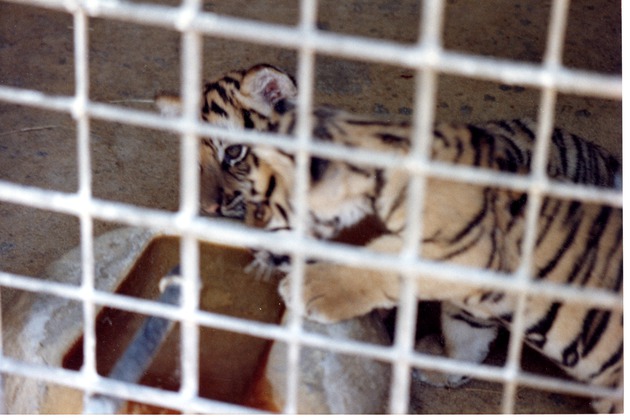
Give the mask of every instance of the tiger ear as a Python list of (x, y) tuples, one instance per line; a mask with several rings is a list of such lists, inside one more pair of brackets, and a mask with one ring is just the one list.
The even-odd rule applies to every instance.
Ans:
[(293, 80), (289, 75), (278, 69), (272, 66), (264, 64), (260, 64), (253, 67), (246, 72), (241, 85), (241, 91), (252, 103), (248, 104), (264, 115), (270, 116), (276, 104), (283, 100), (294, 99), (297, 95), (297, 88)]

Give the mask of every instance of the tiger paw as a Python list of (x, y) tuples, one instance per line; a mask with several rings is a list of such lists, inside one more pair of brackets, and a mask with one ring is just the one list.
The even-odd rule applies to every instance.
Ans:
[[(413, 377), (418, 380), (436, 387), (449, 388), (455, 388), (464, 384), (471, 379), (467, 376), (446, 372), (429, 370), (413, 369)], [(446, 356), (443, 344), (440, 336), (436, 334), (426, 336), (416, 342), (415, 350), (418, 352), (431, 355)]]
[(251, 263), (246, 266), (244, 270), (245, 273), (253, 275), (256, 280), (259, 281), (268, 282), (272, 280), (274, 273), (279, 272), (288, 272), (290, 267), (290, 258), (287, 256), (278, 256), (267, 251), (262, 250), (254, 251), (254, 258)]
[[(310, 320), (325, 324), (338, 322), (347, 319), (352, 318), (352, 315), (345, 314), (344, 308), (338, 305), (334, 293), (327, 290), (321, 282), (315, 281), (305, 281), (303, 288), (304, 316)], [(286, 276), (280, 283), (279, 288), (279, 292), (287, 307), (294, 311), (297, 309), (293, 303), (291, 295), (291, 285), (292, 281), (291, 276)]]
[[(308, 319), (323, 323), (332, 323), (341, 321), (366, 314), (376, 308), (391, 308), (397, 303), (395, 298), (391, 299), (385, 288), (391, 279), (381, 273), (369, 272), (365, 270), (319, 262), (312, 264), (306, 264), (303, 289), (304, 314)], [(280, 283), (279, 291), (288, 307), (294, 310), (291, 298), (291, 279), (289, 275)], [(397, 288), (398, 282), (393, 282)], [(397, 296), (395, 291), (392, 296)]]

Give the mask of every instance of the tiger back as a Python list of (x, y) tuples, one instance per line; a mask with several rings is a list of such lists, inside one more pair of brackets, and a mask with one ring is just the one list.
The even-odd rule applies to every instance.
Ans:
[[(520, 265), (527, 193), (479, 186), (429, 177), (426, 188), (426, 203), (423, 214), (422, 258), (511, 273)], [(535, 280), (571, 284), (581, 288), (604, 288), (622, 294), (621, 209), (545, 197), (540, 213), (532, 271)], [(407, 223), (406, 196), (409, 175), (404, 169), (368, 167), (311, 157), (307, 223), (310, 235), (329, 239), (368, 215), (376, 216), (388, 231), (366, 246), (380, 252), (398, 252), (402, 245), (402, 234)], [(238, 202), (238, 217), (245, 217), (246, 223), (274, 231), (291, 229), (294, 223), (293, 184), (295, 164), (293, 156), (278, 149), (262, 145), (252, 147), (210, 139), (202, 147), (202, 179), (212, 172), (210, 193), (212, 208), (220, 212)], [(622, 313), (532, 296), (527, 300), (525, 341), (577, 379), (609, 387), (620, 383), (622, 368)], [(234, 72), (205, 87), (202, 118), (222, 126), (292, 134), (296, 119), (294, 101), (297, 90), (291, 77), (272, 66), (258, 65), (246, 71)], [(508, 293), (471, 286), (445, 287), (440, 279), (418, 278), (419, 299), (442, 300), (447, 306), (441, 317), (448, 356), (481, 363), (499, 325), (510, 326), (516, 299)], [(513, 173), (529, 173), (534, 142), (534, 124), (523, 119), (472, 125), (438, 124), (434, 130), (430, 157), (434, 160)], [(373, 272), (317, 261), (306, 266), (303, 302), (307, 303), (307, 316), (322, 322), (332, 322), (364, 314), (373, 309), (396, 306), (400, 278), (392, 273)], [(317, 108), (312, 115), (313, 136), (319, 141), (334, 143), (352, 148), (365, 148), (403, 157), (410, 151), (410, 124), (360, 117), (331, 108)], [(616, 185), (621, 165), (603, 149), (557, 128), (553, 133), (547, 174), (556, 180), (611, 187)], [(254, 255), (260, 267), (286, 268), (290, 259), (261, 250)], [(280, 285), (280, 291), (289, 305), (290, 283), (287, 277)], [(609, 401), (599, 401), (597, 411), (619, 410)], [(460, 385), (466, 378), (445, 378), (448, 385)], [(473, 347), (461, 347), (472, 336), (478, 338)]]
[[(514, 272), (520, 266), (527, 199), (526, 193), (429, 177), (426, 188), (426, 202), (423, 214), (422, 256), (428, 259), (505, 272)], [(531, 275), (538, 281), (570, 284), (580, 288), (600, 288), (622, 294), (622, 210), (603, 205), (545, 197), (540, 211)], [(408, 173), (405, 169), (360, 167), (344, 162), (313, 158), (311, 162), (307, 225), (314, 236), (328, 238), (367, 215), (377, 215), (389, 232), (368, 245), (373, 250), (391, 252), (401, 251), (402, 233), (407, 223), (406, 204)], [(616, 386), (621, 382), (623, 343), (622, 313), (532, 295), (527, 298), (525, 342), (544, 354), (575, 378), (585, 382), (606, 386)], [(440, 279), (418, 279), (419, 299), (440, 300), (450, 305), (442, 321), (449, 356), (479, 362), (485, 358), (489, 343), (496, 335), (496, 325), (510, 326), (517, 299), (508, 293), (471, 286), (445, 287)], [(434, 128), (431, 156), (433, 160), (512, 173), (529, 173), (535, 141), (533, 121), (513, 120), (474, 125), (439, 124)], [(324, 322), (332, 322), (364, 314), (376, 308), (388, 308), (397, 304), (399, 276), (363, 271), (324, 262), (307, 264), (303, 297), (309, 318)], [(322, 108), (313, 112), (313, 136), (319, 141), (404, 155), (410, 150), (410, 127), (406, 122), (396, 123), (360, 117), (337, 110)], [(620, 165), (609, 153), (589, 142), (560, 129), (553, 129), (547, 175), (558, 181), (613, 187), (618, 185)], [(250, 151), (274, 168), (272, 174), (257, 180), (265, 194), (251, 190), (247, 200), (247, 223), (275, 230), (291, 229), (293, 204), (285, 191), (293, 192), (292, 157), (262, 144)], [(262, 265), (288, 260), (262, 252), (256, 255)], [(606, 412), (621, 409), (611, 401), (596, 401), (595, 410)], [(280, 286), (281, 293), (289, 303), (290, 283), (287, 278)], [(465, 379), (456, 377), (450, 385), (462, 383)], [(469, 338), (479, 336), (472, 347)], [(295, 115), (284, 115), (294, 121)]]

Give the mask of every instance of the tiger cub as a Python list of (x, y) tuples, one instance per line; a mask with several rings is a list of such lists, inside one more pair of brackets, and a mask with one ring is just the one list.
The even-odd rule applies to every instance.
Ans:
[[(428, 177), (423, 214), (422, 258), (511, 273), (519, 267), (527, 194), (498, 188), (472, 185)], [(622, 262), (621, 209), (545, 197), (540, 213), (532, 273), (540, 281), (574, 284), (578, 287), (604, 288), (622, 294)], [(405, 198), (409, 176), (403, 168), (358, 167), (352, 164), (312, 157), (310, 167), (310, 185), (308, 197), (308, 232), (318, 238), (330, 238), (368, 215), (377, 217), (388, 231), (367, 244), (368, 249), (393, 254), (401, 250), (407, 220)], [(209, 187), (202, 191), (209, 203), (206, 207), (214, 215), (232, 212), (252, 225), (278, 231), (292, 228), (294, 220), (292, 203), (294, 160), (291, 155), (272, 147), (229, 144), (219, 139), (207, 139), (201, 145), (202, 176)], [(623, 366), (622, 313), (536, 296), (527, 297), (525, 315), (525, 341), (580, 381), (605, 386), (620, 385)], [(205, 87), (202, 114), (204, 120), (223, 126), (291, 134), (297, 121), (293, 101), (298, 91), (292, 78), (273, 66), (259, 65), (248, 70), (231, 73)], [(436, 278), (417, 278), (418, 299), (443, 301), (442, 325), (446, 356), (482, 363), (499, 325), (510, 328), (516, 298), (506, 292), (458, 284), (455, 288)], [(333, 322), (361, 315), (377, 308), (391, 308), (397, 304), (400, 280), (398, 274), (336, 265), (322, 261), (306, 264), (303, 291), (307, 317), (323, 322)], [(434, 160), (515, 173), (528, 173), (534, 144), (533, 123), (516, 120), (475, 125), (440, 124), (435, 127), (430, 158)], [(410, 149), (410, 124), (378, 121), (329, 108), (317, 108), (312, 115), (313, 134), (316, 140), (404, 156)], [(593, 144), (560, 130), (554, 129), (547, 172), (555, 179), (608, 187), (616, 185), (620, 165), (613, 157)], [(254, 255), (260, 267), (286, 268), (290, 259), (261, 251)], [(599, 412), (619, 411), (622, 405), (600, 399), (593, 406)], [(459, 375), (444, 375), (441, 383), (454, 387), (467, 379)], [(288, 277), (280, 283), (280, 293), (290, 305)]]

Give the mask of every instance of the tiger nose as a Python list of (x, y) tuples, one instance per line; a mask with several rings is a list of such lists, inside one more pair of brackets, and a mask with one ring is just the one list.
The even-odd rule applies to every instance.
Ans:
[(204, 214), (212, 216), (221, 216), (221, 209), (223, 198), (223, 192), (220, 188), (215, 194), (213, 194), (209, 197), (203, 197), (200, 204), (200, 208)]
[(220, 206), (219, 204), (215, 202), (216, 203), (202, 203), (201, 205), (201, 209), (203, 213), (209, 215), (216, 216), (220, 215)]

